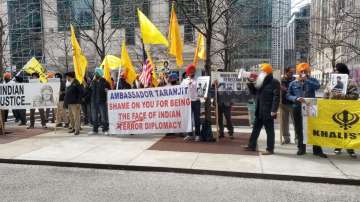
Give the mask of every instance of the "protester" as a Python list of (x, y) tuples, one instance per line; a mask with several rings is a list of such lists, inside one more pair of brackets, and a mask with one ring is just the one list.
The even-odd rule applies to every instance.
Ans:
[[(12, 74), (11, 76), (11, 72), (5, 72), (3, 76), (3, 82), (4, 84), (8, 84), (11, 80)], [(9, 110), (2, 110), (3, 113), (2, 114), (3, 117), (2, 118), (3, 122), (7, 122)]]
[[(293, 73), (293, 68), (289, 67), (285, 69), (285, 74), (282, 79), (281, 82), (281, 100), (280, 109), (282, 116), (281, 122), (280, 125), (282, 128), (284, 141), (282, 142), (285, 144), (290, 144), (290, 140), (289, 123), (289, 118), (291, 117), (293, 124), (294, 122), (292, 106), (292, 102), (287, 99), (286, 98), (287, 93), (288, 91), (289, 85), (294, 79)], [(298, 140), (294, 141), (297, 142), (297, 141)]]
[(65, 126), (63, 127), (68, 127), (69, 123), (68, 118), (68, 116), (64, 107), (64, 101), (66, 86), (66, 84), (61, 73), (56, 73), (55, 76), (55, 78), (59, 78), (60, 80), (60, 84), (59, 101), (57, 106), (56, 117), (56, 127), (60, 127)]
[(168, 77), (168, 86), (171, 86), (178, 85), (178, 74), (175, 72), (171, 72)]
[[(188, 86), (188, 88), (191, 100), (191, 109), (194, 120), (195, 126), (195, 141), (200, 141), (200, 125), (201, 127), (200, 118), (200, 108), (201, 106), (200, 99), (197, 92), (197, 82), (195, 78), (196, 67), (192, 64), (191, 64), (186, 67), (185, 73), (186, 71), (186, 77), (188, 78), (183, 79), (182, 84)], [(193, 132), (191, 132), (183, 139), (186, 141), (193, 140), (194, 136)]]
[[(348, 84), (345, 96), (342, 93), (337, 90), (333, 90), (329, 89), (329, 85), (325, 90), (324, 95), (324, 98), (328, 99), (345, 100), (357, 100), (359, 97), (358, 89), (357, 86), (349, 76)], [(349, 75), (350, 73), (348, 68), (345, 64), (341, 63), (337, 63), (335, 69), (335, 73), (340, 74), (345, 74)], [(357, 157), (353, 149), (347, 149), (347, 151), (350, 156), (350, 157), (355, 158)], [(335, 154), (341, 154), (342, 149), (337, 147), (334, 151)]]
[[(38, 109), (40, 116), (42, 128), (47, 128), (46, 123), (45, 110), (42, 108), (38, 108)], [(34, 128), (35, 120), (35, 109), (30, 109), (30, 124), (27, 128), (27, 129), (31, 129)], [(34, 80), (38, 80), (40, 83), (39, 79), (40, 77), (38, 73), (33, 73), (32, 75), (32, 79)]]
[[(108, 135), (108, 131), (109, 127), (107, 109), (107, 92), (110, 88), (110, 84), (103, 78), (103, 70), (100, 68), (96, 68), (95, 71), (95, 77), (93, 81), (91, 83), (91, 104), (92, 114), (93, 130), (89, 133), (90, 135), (97, 134), (99, 126), (102, 125), (102, 130), (104, 134), (104, 135)], [(100, 119), (99, 121), (99, 117), (100, 115)]]
[(248, 146), (247, 145), (246, 150), (251, 151), (256, 151), (257, 144), (257, 140), (260, 134), (261, 129), (264, 125), (266, 131), (267, 137), (267, 145), (266, 152), (262, 153), (265, 155), (269, 155), (274, 154), (275, 135), (274, 126), (274, 119), (276, 119), (280, 100), (280, 82), (273, 77), (272, 71), (272, 66), (269, 64), (260, 64), (261, 71), (256, 80), (252, 78), (249, 78), (248, 88), (251, 94), (255, 95), (256, 105), (255, 120)]
[(159, 81), (158, 87), (165, 86), (169, 85), (168, 84), (168, 78), (169, 70), (164, 67), (160, 69), (158, 83)]
[(131, 89), (132, 87), (131, 85), (127, 83), (126, 78), (126, 72), (124, 68), (122, 68), (119, 73), (120, 75), (119, 74), (119, 79), (117, 89)]
[(83, 121), (84, 119), (84, 125), (92, 124), (91, 105), (91, 87), (90, 85), (91, 83), (89, 78), (85, 76), (84, 79), (84, 81), (82, 85), (83, 91), (81, 109), (82, 107), (83, 117), (84, 115)]
[[(234, 130), (232, 122), (231, 114), (232, 102), (226, 94), (228, 92), (224, 91), (220, 91), (222, 92), (217, 91), (217, 103), (218, 113), (217, 117), (219, 126), (219, 138), (224, 138), (224, 127), (223, 118), (225, 115), (227, 130), (228, 128), (228, 134), (230, 138), (230, 139), (234, 139), (233, 132), (234, 134)], [(216, 88), (220, 89), (220, 84), (219, 86), (217, 79), (214, 83)], [(217, 70), (220, 72), (223, 70)]]
[(75, 77), (75, 72), (67, 72), (65, 76), (66, 76), (66, 90), (64, 100), (64, 107), (68, 109), (71, 129), (68, 133), (74, 133), (74, 135), (79, 135), (80, 133), (80, 127), (81, 121), (80, 117), (81, 109), (81, 103), (82, 89), (79, 82)]
[[(303, 131), (302, 118), (302, 111), (301, 107), (302, 103), (305, 103), (305, 98), (316, 98), (315, 92), (320, 88), (320, 84), (318, 80), (310, 76), (311, 71), (310, 70), (310, 65), (306, 63), (301, 63), (296, 66), (297, 79), (290, 83), (287, 95), (287, 99), (293, 103), (293, 112), (294, 120), (295, 132), (298, 138), (298, 150), (297, 155), (304, 155), (306, 152), (306, 146), (303, 142), (304, 135)], [(323, 152), (321, 147), (313, 144), (313, 154), (323, 158), (328, 158)]]

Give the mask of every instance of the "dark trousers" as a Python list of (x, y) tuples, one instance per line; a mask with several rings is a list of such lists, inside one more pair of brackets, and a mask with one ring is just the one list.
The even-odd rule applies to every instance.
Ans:
[(107, 105), (106, 103), (102, 103), (94, 104), (96, 103), (91, 103), (91, 109), (93, 129), (94, 132), (98, 132), (98, 129), (101, 124), (103, 128), (103, 132), (108, 131), (109, 127), (108, 116), (107, 109)]
[(22, 124), (26, 124), (26, 109), (16, 109), (18, 110), (13, 110), (14, 115), (14, 117), (16, 113), (17, 118), (21, 123)]
[[(41, 123), (42, 126), (45, 126), (46, 124), (45, 110), (43, 109), (38, 109), (40, 115)], [(30, 126), (32, 126), (33, 127), (35, 123), (35, 109), (30, 109)]]
[(266, 131), (267, 137), (267, 148), (266, 150), (270, 151), (274, 151), (275, 138), (274, 123), (274, 119), (266, 119), (264, 120), (258, 117), (256, 117), (251, 135), (248, 146), (255, 149), (257, 145), (257, 140), (260, 134), (262, 127), (264, 126)]
[[(53, 123), (55, 123), (55, 109), (53, 108), (47, 108), (46, 111), (46, 122), (51, 121)], [(51, 115), (51, 120), (50, 117), (50, 112), (52, 116)]]
[(223, 116), (225, 116), (226, 121), (226, 125), (229, 132), (229, 135), (233, 135), (233, 126), (231, 118), (231, 106), (227, 106), (223, 103), (219, 103), (218, 106), (218, 119), (220, 136), (221, 134), (222, 136), (224, 135), (224, 131)]
[[(201, 123), (200, 118), (200, 111), (201, 105), (200, 100), (196, 100), (198, 101), (192, 101), (191, 104), (191, 109), (195, 124), (195, 136), (199, 136), (201, 135), (200, 132)], [(193, 133), (190, 133), (191, 137)]]
[(81, 107), (83, 114), (83, 120), (84, 124), (92, 123), (91, 118), (92, 120), (91, 109), (91, 104), (83, 103), (82, 102)]
[[(294, 124), (296, 136), (298, 137), (298, 150), (301, 151), (305, 151), (306, 149), (306, 144), (303, 143), (304, 135), (306, 134), (303, 134), (303, 122), (301, 109), (301, 105), (296, 105), (295, 104), (293, 113), (294, 119)], [(315, 154), (319, 154), (323, 153), (321, 146), (313, 145), (313, 153)]]
[(3, 122), (7, 122), (8, 114), (9, 111), (7, 110), (3, 110), (2, 112), (2, 116)]
[(13, 115), (15, 119), (15, 123), (16, 122), (20, 121), (20, 117), (19, 112), (16, 108), (15, 110), (12, 110)]

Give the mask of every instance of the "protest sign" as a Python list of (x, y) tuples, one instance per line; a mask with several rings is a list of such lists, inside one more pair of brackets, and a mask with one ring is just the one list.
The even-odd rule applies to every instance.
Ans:
[(60, 82), (51, 82), (47, 83), (16, 83), (0, 84), (0, 109), (23, 109), (46, 108), (57, 108), (58, 100), (59, 100)]
[(189, 132), (192, 130), (191, 119), (191, 101), (189, 95), (188, 87), (179, 85), (180, 86), (174, 86), (142, 89), (122, 90), (118, 90), (108, 91), (107, 95), (108, 99), (109, 131), (112, 134), (139, 134), (162, 133), (172, 133)]
[[(232, 72), (212, 72), (212, 81), (217, 80), (218, 82), (218, 91), (219, 95), (224, 97), (224, 99), (227, 99), (232, 101), (233, 102), (240, 102), (247, 103), (250, 98), (251, 100), (251, 96), (248, 90), (247, 85), (247, 78), (243, 76), (239, 78), (240, 73)], [(243, 72), (242, 75), (245, 75), (245, 72)]]
[(346, 95), (346, 94), (348, 83), (349, 78), (347, 74), (331, 74), (330, 78), (330, 82), (328, 87), (330, 92), (337, 92), (343, 94), (341, 95)]
[(210, 77), (208, 76), (201, 76), (197, 78), (197, 88), (198, 96), (201, 98), (207, 97), (208, 95), (209, 88), (210, 82)]
[(348, 100), (336, 100), (314, 99), (306, 100), (306, 104), (303, 104), (302, 108), (303, 116), (303, 123), (304, 143), (326, 147), (335, 148), (360, 149), (360, 102)]

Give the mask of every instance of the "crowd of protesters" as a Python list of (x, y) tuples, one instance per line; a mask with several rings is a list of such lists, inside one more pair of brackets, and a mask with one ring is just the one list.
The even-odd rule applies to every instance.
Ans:
[[(250, 138), (245, 150), (252, 151), (257, 151), (257, 140), (264, 125), (267, 136), (267, 147), (264, 155), (274, 154), (275, 148), (275, 136), (274, 121), (277, 117), (279, 109), (283, 116), (280, 124), (283, 132), (283, 144), (291, 143), (289, 127), (290, 117), (294, 125), (295, 133), (295, 142), (298, 148), (297, 155), (304, 155), (306, 151), (306, 146), (303, 142), (304, 137), (302, 119), (301, 104), (305, 102), (305, 98), (316, 98), (315, 92), (321, 87), (319, 81), (311, 76), (311, 66), (306, 63), (300, 63), (295, 68), (287, 67), (280, 81), (274, 78), (272, 66), (268, 64), (260, 64), (259, 72), (250, 74), (248, 78), (248, 90), (254, 97), (256, 105), (255, 120)], [(93, 77), (86, 76), (82, 84), (77, 80), (74, 72), (67, 72), (66, 74), (56, 73), (54, 77), (60, 79), (60, 94), (56, 113), (49, 109), (38, 109), (42, 127), (46, 129), (46, 124), (49, 120), (50, 112), (54, 115), (52, 121), (56, 123), (56, 127), (62, 127), (69, 128), (69, 132), (79, 136), (81, 129), (81, 119), (84, 125), (90, 124), (92, 128), (90, 135), (98, 134), (100, 126), (104, 135), (108, 135), (109, 125), (107, 106), (107, 91), (115, 88), (120, 90), (125, 89), (144, 88), (138, 77), (132, 86), (126, 82), (126, 74), (125, 70), (120, 70), (117, 83), (108, 83), (103, 77), (103, 68), (96, 68)], [(195, 66), (191, 64), (187, 66), (183, 75), (179, 78), (179, 72), (171, 72), (164, 63), (164, 67), (159, 69), (158, 86), (187, 85), (189, 90), (194, 131), (185, 135), (184, 141), (209, 141), (202, 133), (204, 126), (201, 122), (201, 103), (198, 93)], [(234, 139), (234, 128), (232, 124), (231, 109), (233, 103), (218, 91), (217, 99), (219, 130), (219, 138), (225, 138), (224, 131), (223, 116), (225, 116), (229, 138)], [(329, 99), (358, 100), (359, 96), (357, 86), (350, 80), (345, 95), (325, 87), (324, 98)], [(26, 110), (13, 110), (14, 119), (21, 125), (26, 125)], [(11, 73), (6, 72), (3, 77), (3, 83), (16, 82), (20, 83), (25, 81), (19, 76), (12, 77)], [(334, 73), (349, 74), (349, 70), (346, 64), (338, 63)], [(323, 158), (328, 158), (319, 145), (313, 145), (313, 154)], [(35, 118), (35, 109), (30, 109), (30, 122), (28, 129), (34, 128)], [(347, 151), (351, 157), (356, 158), (354, 150), (348, 149)], [(34, 73), (30, 76), (33, 80), (39, 79), (38, 73)], [(3, 120), (7, 120), (8, 110), (3, 110)], [(334, 152), (339, 155), (343, 149), (337, 147)], [(212, 86), (218, 88), (216, 79)]]

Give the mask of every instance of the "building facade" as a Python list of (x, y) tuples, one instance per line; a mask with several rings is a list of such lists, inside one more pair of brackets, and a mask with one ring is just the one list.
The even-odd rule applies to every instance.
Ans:
[[(133, 61), (136, 66), (141, 66), (142, 58), (142, 46), (139, 31), (138, 21), (135, 9), (140, 8), (161, 31), (166, 37), (168, 32), (169, 19), (171, 6), (171, 1), (163, 0), (115, 0), (101, 1), (79, 0), (6, 0), (1, 2), (1, 13), (7, 15), (8, 25), (6, 32), (8, 37), (5, 55), (6, 66), (15, 66), (19, 69), (32, 57), (36, 57), (49, 70), (60, 71), (64, 72), (72, 69), (72, 52), (71, 50), (69, 24), (73, 24), (77, 31), (77, 36), (80, 44), (89, 62), (89, 68), (94, 68), (101, 63), (101, 54), (110, 54), (119, 56), (121, 49), (121, 42), (125, 39), (129, 51)], [(184, 65), (191, 63), (193, 59), (197, 33), (193, 28), (178, 11), (178, 16), (181, 26), (181, 30), (184, 40)], [(154, 61), (157, 66), (161, 66), (164, 61), (169, 61), (170, 68), (176, 68), (175, 59), (168, 56), (166, 47), (156, 46), (152, 46), (151, 51)], [(196, 6), (197, 4), (192, 5), (190, 1), (185, 0), (189, 7), (194, 14), (198, 12), (200, 8)], [(104, 13), (105, 23), (99, 22), (99, 17)], [(203, 66), (201, 60), (199, 66)], [(101, 2), (107, 2), (105, 5)]]
[(271, 50), (271, 64), (272, 64), (274, 68), (279, 70), (283, 68), (284, 68), (284, 31), (286, 27), (286, 25), (290, 18), (291, 8), (291, 0), (273, 0), (272, 3), (272, 27)]
[(284, 31), (284, 67), (295, 67), (297, 63), (308, 62), (309, 60), (310, 43), (309, 40), (310, 6), (310, 4), (302, 6), (297, 12), (294, 12)]
[(360, 26), (359, 22), (360, 16), (360, 0), (311, 0), (310, 37), (311, 51), (310, 55), (311, 63), (314, 69), (314, 75), (322, 79), (323, 83), (328, 82), (329, 74), (333, 72), (334, 64), (341, 62), (347, 64), (351, 71), (354, 80), (360, 83), (360, 73), (359, 69), (360, 65)]

